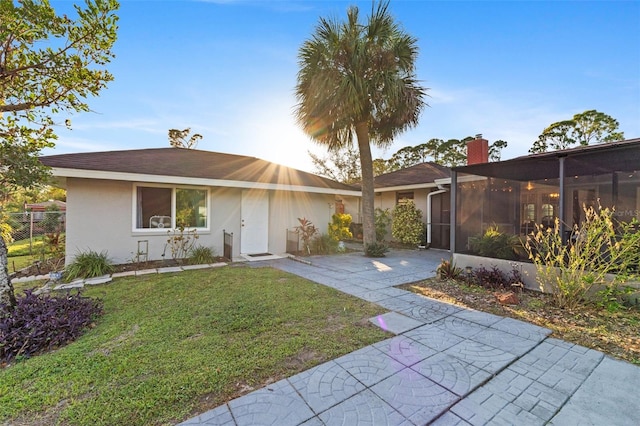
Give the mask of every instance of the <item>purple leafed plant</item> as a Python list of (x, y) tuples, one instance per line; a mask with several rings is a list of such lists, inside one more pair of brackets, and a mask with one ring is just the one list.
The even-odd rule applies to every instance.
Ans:
[(60, 347), (76, 339), (91, 325), (93, 321), (103, 313), (103, 302), (98, 299), (94, 299), (82, 296), (79, 292), (75, 294), (67, 293), (63, 295), (53, 296), (43, 294), (37, 295), (31, 290), (25, 290), (23, 296), (17, 298), (17, 304), (12, 308), (6, 305), (0, 305), (0, 362), (9, 362), (18, 357), (28, 357)]
[(481, 266), (473, 270), (473, 281), (480, 286), (492, 289), (510, 289), (513, 284), (522, 282), (522, 278), (520, 272), (514, 268), (510, 273), (505, 273), (496, 266), (493, 266), (489, 269)]

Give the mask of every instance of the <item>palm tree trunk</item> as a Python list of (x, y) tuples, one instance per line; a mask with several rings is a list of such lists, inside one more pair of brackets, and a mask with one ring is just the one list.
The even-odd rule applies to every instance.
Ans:
[(356, 125), (356, 133), (360, 155), (362, 179), (362, 210), (363, 232), (363, 238), (364, 248), (368, 245), (376, 242), (374, 206), (374, 185), (373, 166), (367, 122), (361, 122)]
[(0, 305), (5, 304), (11, 306), (15, 306), (16, 302), (14, 291), (8, 272), (8, 252), (6, 244), (3, 238), (0, 236)]

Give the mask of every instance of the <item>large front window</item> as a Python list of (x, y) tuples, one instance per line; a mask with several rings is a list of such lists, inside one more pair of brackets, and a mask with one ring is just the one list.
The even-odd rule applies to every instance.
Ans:
[(208, 204), (208, 191), (204, 189), (139, 186), (137, 186), (136, 191), (136, 229), (156, 229), (181, 227), (190, 228), (207, 228)]

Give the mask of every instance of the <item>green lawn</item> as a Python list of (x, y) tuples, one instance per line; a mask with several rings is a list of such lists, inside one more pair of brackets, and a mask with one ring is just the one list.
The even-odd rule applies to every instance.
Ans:
[(34, 236), (32, 242), (28, 239), (18, 240), (13, 242), (8, 245), (8, 257), (16, 256), (20, 256), (32, 254), (37, 254), (41, 252), (44, 244), (43, 240), (43, 236)]
[(8, 245), (8, 266), (10, 274), (33, 264), (36, 260), (40, 260), (42, 256), (43, 244), (43, 237), (41, 236), (34, 237), (30, 250), (30, 244), (29, 239), (18, 240)]
[(369, 323), (367, 319), (384, 311), (380, 307), (284, 272), (268, 268), (226, 267), (217, 269), (192, 271), (166, 275), (152, 275), (118, 279), (107, 285), (87, 289), (84, 294), (104, 299), (106, 312), (94, 328), (73, 344), (51, 353), (32, 358), (0, 370), (0, 422), (19, 423), (93, 425), (174, 424), (219, 405), (242, 394), (390, 336)]
[(35, 255), (30, 255), (16, 256), (8, 257), (8, 265), (9, 273), (12, 273), (18, 271), (31, 265), (36, 261), (41, 259), (41, 256), (34, 254)]

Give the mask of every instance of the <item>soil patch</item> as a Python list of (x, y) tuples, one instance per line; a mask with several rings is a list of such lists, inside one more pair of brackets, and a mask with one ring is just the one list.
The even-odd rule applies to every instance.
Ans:
[(551, 336), (603, 352), (611, 356), (640, 365), (640, 311), (636, 308), (627, 308), (611, 312), (596, 306), (589, 305), (581, 306), (573, 310), (561, 309), (553, 306), (551, 296), (534, 291), (526, 290), (517, 293), (519, 305), (503, 305), (497, 299), (495, 291), (453, 280), (440, 280), (433, 278), (421, 282), (400, 286), (400, 288), (422, 294), (428, 297), (473, 309), (529, 322), (553, 330)]

